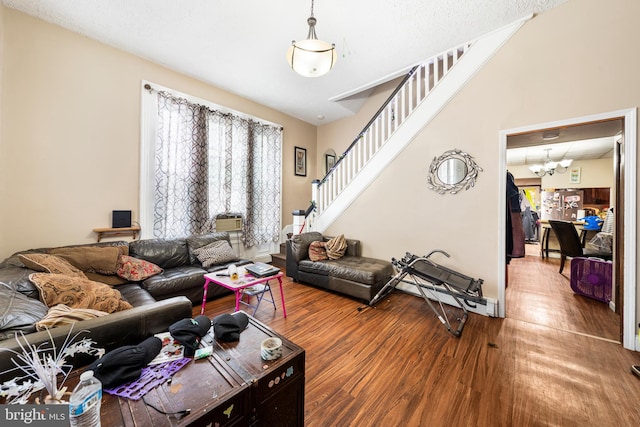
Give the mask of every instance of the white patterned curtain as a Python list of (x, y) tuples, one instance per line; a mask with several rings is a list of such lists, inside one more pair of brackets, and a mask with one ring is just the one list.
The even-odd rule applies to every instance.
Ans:
[(158, 97), (158, 140), (156, 146), (155, 194), (154, 203), (154, 237), (178, 237), (211, 231), (217, 215), (240, 214), (244, 220), (242, 238), (245, 247), (251, 247), (262, 243), (277, 242), (280, 234), (281, 160), (282, 129), (231, 114), (223, 113), (159, 92)]
[(158, 93), (158, 127), (155, 156), (154, 211), (154, 224), (153, 231), (155, 237), (180, 237), (204, 232), (209, 222), (207, 180), (207, 131), (206, 108), (192, 104), (183, 99), (177, 98), (164, 93)]

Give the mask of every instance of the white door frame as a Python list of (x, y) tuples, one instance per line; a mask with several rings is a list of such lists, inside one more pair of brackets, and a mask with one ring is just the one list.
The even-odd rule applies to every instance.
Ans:
[[(624, 174), (624, 192), (623, 196), (625, 201), (624, 222), (624, 251), (623, 255), (624, 263), (623, 344), (624, 348), (631, 350), (640, 351), (640, 343), (635, 334), (637, 321), (636, 316), (636, 297), (637, 293), (636, 274), (636, 215), (635, 211), (637, 206), (636, 193), (637, 189), (636, 178), (637, 107), (605, 113), (504, 130), (500, 131), (499, 159), (500, 171), (507, 171), (506, 159), (507, 135), (585, 123), (620, 118), (624, 118), (624, 142), (623, 146)], [(500, 317), (505, 318), (505, 300), (506, 242), (506, 209), (500, 209), (499, 227), (500, 233), (499, 245), (498, 304)], [(506, 173), (500, 173), (499, 180), (499, 193), (500, 206), (506, 206)]]

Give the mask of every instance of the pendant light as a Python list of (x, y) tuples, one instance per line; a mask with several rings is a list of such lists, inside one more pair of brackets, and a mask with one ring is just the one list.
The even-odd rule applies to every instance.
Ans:
[(330, 71), (336, 62), (337, 56), (335, 45), (317, 39), (315, 31), (316, 20), (313, 13), (314, 7), (314, 0), (311, 1), (311, 15), (307, 20), (309, 27), (307, 39), (297, 42), (293, 41), (287, 52), (287, 60), (291, 68), (300, 75), (307, 77), (318, 77), (323, 75)]
[(538, 165), (540, 164), (530, 166), (529, 169), (538, 176), (541, 177), (547, 174), (551, 176), (556, 172), (561, 174), (566, 172), (571, 164), (573, 160), (571, 159), (564, 159), (558, 162), (552, 161), (549, 154), (551, 150), (550, 148), (545, 149), (547, 154), (546, 159), (544, 165)]

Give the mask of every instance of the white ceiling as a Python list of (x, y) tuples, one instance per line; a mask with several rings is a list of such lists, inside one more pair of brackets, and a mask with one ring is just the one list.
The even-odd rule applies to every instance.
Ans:
[(507, 136), (507, 166), (543, 164), (546, 159), (548, 150), (549, 158), (555, 162), (563, 159), (585, 160), (613, 158), (615, 143), (622, 136), (624, 125), (622, 119), (613, 119), (548, 129), (544, 129)]
[(2, 0), (3, 4), (157, 63), (316, 125), (326, 123), (351, 115), (361, 107), (364, 97), (353, 96), (339, 102), (329, 100), (387, 81), (416, 64), (436, 54), (504, 26), (532, 13), (541, 13), (567, 0), (318, 0), (313, 7), (318, 38), (336, 44), (338, 60), (333, 70), (325, 76), (314, 78), (301, 77), (291, 70), (285, 60), (286, 51), (292, 40), (306, 39), (311, 0), (244, 0), (240, 1), (194, 0)]
[(587, 140), (567, 142), (543, 145), (516, 148), (507, 150), (507, 166), (543, 164), (547, 157), (547, 148), (549, 157), (553, 161), (559, 161), (564, 159), (581, 160), (587, 160), (607, 158), (612, 158), (615, 139), (614, 137), (606, 137)]

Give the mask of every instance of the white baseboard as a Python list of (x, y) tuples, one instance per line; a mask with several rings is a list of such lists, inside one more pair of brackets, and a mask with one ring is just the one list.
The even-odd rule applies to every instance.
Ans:
[[(476, 303), (470, 303), (476, 306), (471, 308), (468, 304), (464, 307), (470, 312), (490, 317), (498, 317), (498, 300), (491, 298), (484, 298), (486, 304)], [(395, 288), (409, 294), (422, 298), (422, 296), (415, 285), (407, 283), (400, 283)], [(450, 305), (458, 306), (452, 296), (445, 293), (438, 293), (438, 296), (443, 303)], [(435, 301), (429, 294), (427, 291), (427, 296), (431, 299)]]

